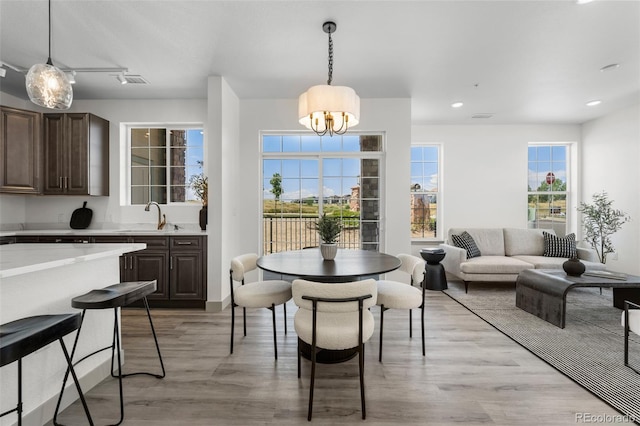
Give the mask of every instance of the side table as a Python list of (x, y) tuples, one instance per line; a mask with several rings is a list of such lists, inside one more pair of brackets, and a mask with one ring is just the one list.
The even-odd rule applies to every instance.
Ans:
[(426, 261), (425, 270), (426, 289), (431, 290), (444, 290), (448, 288), (444, 267), (440, 263), (446, 255), (443, 249), (422, 249), (420, 252), (421, 257)]

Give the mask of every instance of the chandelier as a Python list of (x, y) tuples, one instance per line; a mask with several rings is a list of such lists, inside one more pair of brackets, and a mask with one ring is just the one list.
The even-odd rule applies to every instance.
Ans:
[(29, 70), (26, 77), (26, 89), (29, 97), (32, 102), (40, 106), (53, 109), (68, 109), (71, 105), (73, 97), (73, 90), (65, 72), (54, 66), (51, 59), (51, 0), (49, 0), (49, 52), (48, 59), (46, 64), (35, 64)]
[(314, 85), (299, 97), (298, 115), (300, 123), (320, 136), (327, 134), (331, 136), (335, 134), (342, 135), (351, 127), (355, 126), (359, 123), (360, 109), (360, 98), (352, 88), (344, 86), (332, 86), (333, 58), (333, 43), (331, 34), (336, 31), (337, 25), (333, 22), (325, 22), (322, 27), (324, 32), (328, 34), (328, 48), (329, 56), (327, 85)]

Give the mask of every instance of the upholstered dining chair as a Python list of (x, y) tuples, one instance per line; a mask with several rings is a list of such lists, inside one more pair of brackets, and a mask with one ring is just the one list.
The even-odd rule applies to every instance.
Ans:
[(236, 257), (231, 260), (230, 275), (231, 307), (232, 318), (231, 327), (230, 352), (233, 355), (235, 317), (235, 307), (243, 307), (243, 335), (247, 336), (246, 317), (246, 308), (266, 308), (272, 310), (273, 331), (274, 349), (275, 359), (277, 359), (276, 318), (275, 307), (282, 304), (284, 308), (284, 330), (287, 335), (286, 309), (286, 302), (292, 298), (291, 283), (283, 280), (273, 280), (257, 281), (249, 283), (245, 283), (245, 274), (257, 268), (258, 255), (253, 253), (248, 253)]
[[(409, 323), (410, 339), (412, 336), (412, 309), (417, 308), (421, 308), (422, 350), (423, 357), (425, 354), (424, 302), (425, 290), (426, 285), (424, 285), (425, 264), (424, 260), (416, 256), (405, 254), (399, 254), (398, 257), (402, 263), (399, 270), (409, 275), (410, 283), (388, 280), (377, 280), (377, 286), (378, 294), (377, 303), (380, 307), (380, 327), (379, 350), (379, 362), (382, 362), (384, 313), (387, 309), (404, 309), (409, 310)], [(419, 290), (416, 285), (421, 287)]]
[(625, 335), (624, 346), (624, 364), (640, 375), (640, 371), (633, 367), (629, 363), (629, 335), (630, 331), (640, 335), (640, 305), (625, 300), (624, 305), (624, 310), (622, 314), (622, 324), (625, 330), (624, 335)]
[[(294, 302), (299, 308), (294, 317), (294, 324), (298, 337), (298, 378), (301, 378), (301, 356), (303, 352), (303, 346), (310, 346), (311, 371), (308, 412), (308, 421), (312, 416), (315, 375), (318, 354), (326, 350), (333, 351), (354, 350), (358, 353), (362, 418), (366, 419), (366, 409), (364, 389), (364, 344), (373, 336), (374, 320), (369, 308), (376, 303), (377, 287), (374, 279), (345, 283), (318, 283), (299, 279), (293, 281), (292, 290)], [(340, 362), (335, 359), (330, 362)], [(345, 361), (353, 357), (342, 359)]]

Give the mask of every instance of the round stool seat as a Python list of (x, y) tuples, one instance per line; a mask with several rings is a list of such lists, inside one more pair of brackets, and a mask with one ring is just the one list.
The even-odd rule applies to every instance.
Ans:
[(15, 321), (0, 325), (0, 358), (1, 362), (0, 366), (4, 366), (18, 360), (23, 357), (30, 354), (72, 332), (79, 328), (81, 320), (81, 316), (78, 312), (71, 314), (43, 315), (23, 318)]
[(156, 291), (157, 285), (157, 280), (150, 281), (142, 281), (118, 283), (101, 289), (97, 289), (72, 299), (71, 307), (79, 309), (103, 309), (120, 307), (125, 306), (150, 294)]

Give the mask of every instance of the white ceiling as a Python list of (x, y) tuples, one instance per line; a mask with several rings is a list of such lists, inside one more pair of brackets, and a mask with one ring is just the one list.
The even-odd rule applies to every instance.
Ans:
[[(74, 99), (121, 99), (206, 98), (207, 75), (222, 75), (240, 98), (295, 98), (313, 84), (325, 84), (327, 77), (327, 36), (322, 30), (323, 21), (335, 20), (333, 84), (351, 86), (363, 98), (412, 98), (412, 124), (453, 123), (581, 123), (640, 101), (640, 0), (597, 0), (580, 6), (573, 0), (533, 1), (364, 1), (244, 1), (52, 0), (52, 60), (60, 68), (124, 67), (150, 81), (150, 85), (120, 85), (113, 75), (78, 73), (74, 87)], [(0, 0), (0, 61), (25, 69), (47, 59), (47, 0)], [(0, 78), (0, 90), (26, 99), (24, 75), (8, 69), (6, 78)], [(477, 113), (494, 113), (490, 119), (471, 119)], [(601, 67), (616, 62), (620, 67), (603, 73)], [(596, 107), (584, 106), (591, 99), (601, 99), (603, 103)], [(454, 110), (449, 105), (456, 100), (466, 104)]]

